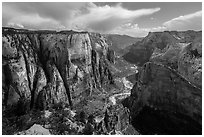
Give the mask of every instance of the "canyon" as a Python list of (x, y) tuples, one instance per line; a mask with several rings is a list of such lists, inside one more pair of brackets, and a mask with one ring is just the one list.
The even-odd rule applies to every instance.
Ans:
[[(202, 33), (194, 31), (178, 32), (173, 31), (157, 32), (151, 32), (144, 38), (135, 39), (127, 36), (104, 35), (97, 33), (68, 31), (30, 30), (9, 28), (3, 27), (2, 38), (2, 94), (3, 128), (4, 134), (31, 134), (33, 127), (41, 128), (39, 125), (46, 129), (51, 129), (45, 134), (88, 134), (89, 130), (96, 134), (202, 134)], [(92, 130), (93, 120), (94, 119), (96, 125)], [(122, 37), (127, 40), (122, 40), (124, 44), (119, 41)], [(117, 47), (118, 43), (122, 44)], [(160, 125), (158, 121), (162, 121)]]

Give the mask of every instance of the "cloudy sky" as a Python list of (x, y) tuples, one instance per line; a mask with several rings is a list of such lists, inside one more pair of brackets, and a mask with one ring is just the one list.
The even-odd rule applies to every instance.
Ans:
[(87, 31), (105, 33), (111, 33), (124, 34), (136, 37), (142, 37), (146, 35), (150, 31), (178, 30), (202, 30), (202, 3), (186, 3), (171, 3), (147, 2), (143, 3), (139, 2), (131, 3), (92, 3), (88, 2), (84, 3), (79, 2), (75, 3), (61, 3), (63, 2), (55, 3), (30, 3), (32, 2), (24, 3), (8, 3), (4, 2), (2, 5), (2, 25), (7, 26), (19, 28), (34, 29), (50, 29), (61, 30), (66, 29), (70, 30)]

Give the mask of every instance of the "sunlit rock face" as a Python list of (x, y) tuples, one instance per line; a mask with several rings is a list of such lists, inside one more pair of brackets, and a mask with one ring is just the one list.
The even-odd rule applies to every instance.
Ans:
[(3, 77), (3, 102), (5, 109), (18, 104), (20, 100), (27, 100), (28, 109), (36, 108), (45, 109), (55, 104), (61, 103), (73, 106), (76, 98), (80, 99), (83, 92), (85, 91), (91, 94), (95, 89), (102, 90), (103, 86), (109, 84), (114, 83), (111, 72), (108, 67), (110, 63), (114, 63), (114, 52), (110, 50), (106, 41), (100, 34), (95, 34), (84, 32), (62, 31), (64, 32), (46, 31), (36, 31), (20, 30), (8, 28), (3, 28), (2, 41), (2, 53), (3, 61), (2, 59)]
[[(143, 134), (153, 134), (149, 128), (147, 131), (146, 123), (144, 124), (145, 120), (152, 119), (153, 121), (157, 121), (159, 117), (164, 117), (163, 121), (173, 125), (171, 125), (163, 128), (167, 128), (162, 130), (162, 126), (159, 127), (162, 134), (201, 134), (202, 116), (202, 47), (202, 36), (200, 32), (190, 31), (185, 32), (161, 32), (151, 33), (135, 46), (135, 52), (139, 50), (138, 54), (138, 58), (136, 61), (142, 66), (139, 70), (138, 77), (136, 80), (136, 84), (132, 88), (130, 97), (125, 100), (127, 100), (126, 105), (130, 108), (130, 113), (134, 127), (144, 130)], [(151, 53), (144, 57), (149, 57), (145, 60), (140, 60), (139, 54), (143, 51), (140, 48), (148, 49), (143, 52), (145, 55), (149, 50)], [(193, 124), (195, 128), (188, 132), (188, 128), (192, 126)], [(145, 115), (151, 112), (151, 116)], [(184, 127), (186, 128), (179, 128), (179, 125)], [(156, 123), (153, 127), (156, 129)], [(141, 119), (144, 119), (143, 124)], [(136, 124), (141, 122), (141, 125)], [(171, 126), (176, 127), (171, 129)], [(183, 119), (180, 117), (186, 117)], [(166, 122), (165, 119), (169, 119)], [(160, 132), (155, 132), (155, 134)], [(143, 63), (140, 61), (144, 61)]]
[(200, 88), (202, 85), (202, 45), (201, 41), (199, 42), (194, 42), (185, 47), (181, 52), (180, 56), (178, 60), (178, 72), (186, 78), (191, 82), (199, 86)]
[[(162, 65), (151, 63), (147, 63), (143, 68), (143, 69), (140, 73), (139, 80), (132, 90), (131, 96), (136, 98), (135, 99), (135, 103), (136, 102), (138, 101), (137, 105), (146, 105), (160, 109), (164, 109), (175, 112), (179, 112), (190, 116), (194, 119), (201, 120), (201, 112), (202, 104), (201, 106), (202, 93), (200, 88), (198, 88), (193, 84), (184, 79), (183, 77), (171, 69)], [(195, 117), (196, 114), (199, 117)]]
[[(137, 115), (142, 111), (144, 107), (148, 107), (154, 109), (152, 110), (157, 110), (166, 112), (165, 116), (173, 117), (173, 114), (177, 114), (187, 116), (195, 121), (200, 124), (202, 124), (202, 90), (194, 84), (188, 81), (181, 75), (176, 72), (169, 67), (160, 64), (150, 63), (146, 63), (143, 67), (142, 71), (139, 72), (139, 79), (132, 89), (130, 98), (128, 98), (129, 102), (128, 104), (130, 109), (130, 114), (133, 119), (131, 120), (137, 119)], [(169, 118), (174, 121), (174, 123), (178, 122), (183, 120), (177, 120)], [(181, 133), (186, 134), (182, 130)], [(178, 119), (180, 118), (175, 118)], [(178, 130), (180, 133), (179, 129)]]
[(151, 32), (144, 38), (140, 41), (137, 42), (130, 47), (128, 52), (123, 56), (125, 60), (131, 63), (133, 63), (139, 66), (141, 66), (143, 65), (150, 60), (151, 57), (155, 50), (156, 49), (160, 50), (164, 50), (170, 45), (174, 45), (178, 43), (190, 43), (194, 41), (196, 40), (194, 39), (202, 39), (202, 32), (200, 31), (183, 31), (179, 32), (175, 31), (165, 31), (163, 32)]
[(150, 61), (155, 62), (161, 63), (161, 64), (170, 66), (173, 69), (177, 70), (178, 68), (178, 58), (180, 57), (180, 53), (183, 49), (184, 47), (188, 45), (189, 44), (181, 43), (176, 43), (174, 44), (170, 44), (162, 50), (161, 50), (157, 48), (154, 51), (150, 59)]
[(180, 43), (170, 44), (165, 48), (162, 50), (161, 50), (157, 48), (154, 51), (150, 59), (151, 62), (162, 63), (160, 64), (166, 65), (177, 71), (177, 72), (183, 76), (189, 81), (201, 87), (202, 85), (202, 43), (201, 39), (196, 39), (191, 43)]

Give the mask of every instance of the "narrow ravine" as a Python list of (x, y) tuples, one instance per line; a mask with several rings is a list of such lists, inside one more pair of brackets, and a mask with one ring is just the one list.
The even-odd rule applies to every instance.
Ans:
[(117, 93), (109, 97), (109, 101), (113, 104), (111, 105), (116, 105), (117, 103), (117, 99), (121, 99), (120, 100), (125, 98), (129, 96), (130, 96), (132, 87), (133, 87), (133, 84), (129, 81), (125, 78), (127, 77), (123, 77), (121, 80), (124, 88), (122, 93)]

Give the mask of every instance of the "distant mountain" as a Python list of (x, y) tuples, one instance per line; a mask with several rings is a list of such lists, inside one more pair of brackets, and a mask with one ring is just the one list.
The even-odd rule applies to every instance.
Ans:
[(106, 37), (107, 41), (109, 44), (110, 46), (111, 44), (110, 48), (114, 50), (116, 53), (124, 55), (122, 54), (125, 54), (127, 52), (129, 52), (125, 49), (129, 46), (143, 39), (142, 37), (132, 37), (127, 35), (111, 34), (105, 34), (104, 36)]
[(145, 38), (128, 47), (128, 49), (129, 51), (123, 56), (125, 60), (131, 63), (141, 66), (145, 63), (148, 62), (153, 53), (156, 48), (161, 50), (165, 48), (166, 46), (170, 44), (181, 43), (188, 43), (192, 42), (196, 39), (201, 39), (202, 33), (201, 31), (194, 31), (190, 30), (188, 31), (184, 31), (180, 32), (174, 31), (154, 32), (150, 32)]

